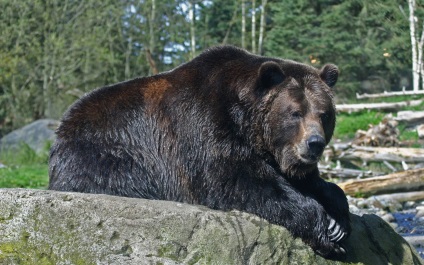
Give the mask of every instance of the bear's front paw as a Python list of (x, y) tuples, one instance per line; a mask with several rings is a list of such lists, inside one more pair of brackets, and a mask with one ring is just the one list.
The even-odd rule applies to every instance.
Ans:
[(318, 254), (326, 258), (336, 260), (345, 260), (347, 252), (341, 243), (345, 239), (347, 238), (350, 233), (350, 221), (348, 216), (335, 218), (331, 217), (328, 213), (324, 213), (321, 226), (323, 228), (320, 232), (315, 250)]
[(328, 232), (328, 237), (331, 242), (335, 242), (336, 243), (341, 241), (347, 237), (349, 233), (349, 230), (341, 225), (342, 224), (337, 223), (336, 220), (329, 216), (328, 215), (329, 225), (327, 230)]
[(350, 233), (351, 228), (350, 227), (350, 221), (348, 217), (344, 218), (337, 218), (337, 220), (329, 215), (327, 215), (327, 227), (326, 231), (325, 236), (321, 237), (321, 241), (320, 248), (317, 249), (317, 253), (326, 258), (331, 259), (338, 260), (342, 260), (346, 259), (347, 252), (341, 243), (345, 238), (347, 238)]

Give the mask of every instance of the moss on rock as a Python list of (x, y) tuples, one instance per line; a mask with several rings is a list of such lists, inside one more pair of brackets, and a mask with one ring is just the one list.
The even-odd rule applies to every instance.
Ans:
[[(171, 202), (125, 198), (103, 195), (55, 192), (51, 191), (15, 189), (0, 189), (0, 264), (152, 264), (309, 264), (346, 264), (342, 262), (327, 260), (317, 255), (299, 239), (294, 239), (284, 227), (273, 225), (253, 215), (237, 211), (225, 212), (211, 210), (204, 207)], [(382, 220), (374, 216), (365, 216), (361, 217), (352, 215), (353, 233), (345, 244), (348, 251), (347, 264), (423, 264), (421, 260), (413, 249)]]

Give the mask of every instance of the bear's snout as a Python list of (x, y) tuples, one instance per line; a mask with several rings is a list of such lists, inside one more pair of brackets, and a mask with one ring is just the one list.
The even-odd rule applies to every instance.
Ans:
[(321, 155), (322, 154), (326, 144), (325, 140), (322, 136), (318, 135), (311, 135), (306, 141), (309, 156), (314, 160), (318, 160), (318, 159)]

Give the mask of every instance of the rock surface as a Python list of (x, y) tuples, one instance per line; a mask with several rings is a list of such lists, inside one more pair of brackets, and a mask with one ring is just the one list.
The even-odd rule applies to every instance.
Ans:
[(24, 143), (31, 147), (34, 151), (39, 152), (43, 151), (45, 147), (47, 141), (53, 142), (55, 138), (55, 130), (59, 123), (58, 121), (49, 119), (42, 119), (33, 122), (21, 128), (11, 132), (0, 139), (0, 149), (5, 150), (15, 149), (19, 147), (19, 144)]
[[(236, 211), (226, 212), (211, 210), (201, 206), (187, 205), (174, 202), (144, 200), (101, 195), (18, 189), (0, 189), (0, 264), (345, 264), (337, 261), (326, 260), (316, 254), (299, 239), (293, 239), (285, 228), (270, 224), (256, 216)], [(347, 262), (355, 264), (424, 264), (413, 248), (384, 221), (375, 215), (352, 216), (353, 233), (348, 239), (345, 246), (348, 252)]]

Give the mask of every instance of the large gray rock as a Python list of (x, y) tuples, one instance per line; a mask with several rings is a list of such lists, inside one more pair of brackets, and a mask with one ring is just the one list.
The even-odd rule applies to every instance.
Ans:
[[(171, 202), (125, 198), (103, 195), (55, 192), (51, 191), (15, 189), (0, 189), (0, 264), (344, 264), (344, 263), (326, 260), (316, 254), (299, 239), (293, 239), (285, 228), (271, 224), (255, 216), (237, 211), (226, 212), (210, 210), (204, 207)], [(423, 264), (413, 248), (378, 217), (371, 215), (358, 216), (352, 215), (353, 233), (345, 244), (349, 254), (347, 261), (356, 264)]]
[(20, 143), (25, 143), (35, 151), (38, 153), (45, 149), (46, 142), (53, 142), (55, 139), (55, 130), (60, 122), (50, 119), (42, 119), (33, 122), (19, 129), (13, 131), (6, 135), (0, 139), (0, 150), (13, 150), (19, 148)]

